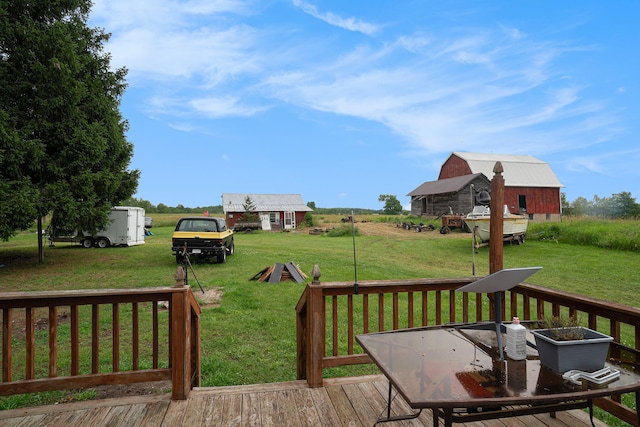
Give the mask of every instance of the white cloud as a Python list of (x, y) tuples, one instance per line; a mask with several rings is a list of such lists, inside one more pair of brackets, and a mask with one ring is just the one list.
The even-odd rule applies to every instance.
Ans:
[(379, 26), (365, 22), (355, 18), (344, 18), (336, 14), (330, 12), (324, 13), (319, 12), (316, 6), (304, 2), (300, 0), (293, 0), (293, 4), (309, 15), (326, 22), (327, 24), (351, 31), (358, 32), (368, 35), (371, 35), (375, 33), (379, 30)]
[(267, 109), (267, 107), (260, 107), (243, 105), (239, 99), (228, 96), (218, 98), (214, 97), (194, 99), (190, 101), (190, 106), (197, 112), (210, 118), (217, 118), (235, 116), (251, 116), (259, 112)]

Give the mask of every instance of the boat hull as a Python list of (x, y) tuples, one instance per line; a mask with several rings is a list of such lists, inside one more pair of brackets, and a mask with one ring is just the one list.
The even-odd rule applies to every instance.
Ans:
[[(505, 217), (503, 220), (503, 238), (510, 238), (517, 236), (524, 235), (526, 232), (528, 224), (528, 218), (524, 217)], [(468, 219), (466, 220), (472, 228), (477, 226), (476, 234), (481, 241), (485, 242), (489, 241), (490, 235), (490, 218), (478, 218), (476, 219)]]

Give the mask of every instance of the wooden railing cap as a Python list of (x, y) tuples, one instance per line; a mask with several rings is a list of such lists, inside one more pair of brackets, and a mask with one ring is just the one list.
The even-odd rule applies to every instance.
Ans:
[(319, 280), (321, 276), (321, 274), (319, 266), (317, 264), (313, 266), (312, 273), (312, 278), (313, 276), (312, 284), (318, 284), (320, 283)]

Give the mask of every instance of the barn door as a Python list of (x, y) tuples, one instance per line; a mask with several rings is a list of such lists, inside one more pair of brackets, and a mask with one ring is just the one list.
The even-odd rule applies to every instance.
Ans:
[(284, 228), (287, 229), (295, 229), (296, 226), (295, 221), (295, 212), (288, 211), (284, 211)]

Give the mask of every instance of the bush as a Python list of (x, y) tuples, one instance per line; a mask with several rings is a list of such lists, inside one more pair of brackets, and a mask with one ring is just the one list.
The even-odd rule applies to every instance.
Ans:
[[(330, 237), (337, 237), (350, 236), (352, 235), (352, 229), (351, 225), (347, 225), (345, 224), (333, 229), (329, 231), (327, 235)], [(355, 227), (353, 231), (353, 235), (359, 236), (359, 231), (357, 227)]]
[(316, 222), (313, 216), (310, 212), (306, 212), (304, 216), (303, 225), (303, 226), (311, 228), (317, 226), (317, 220)]

